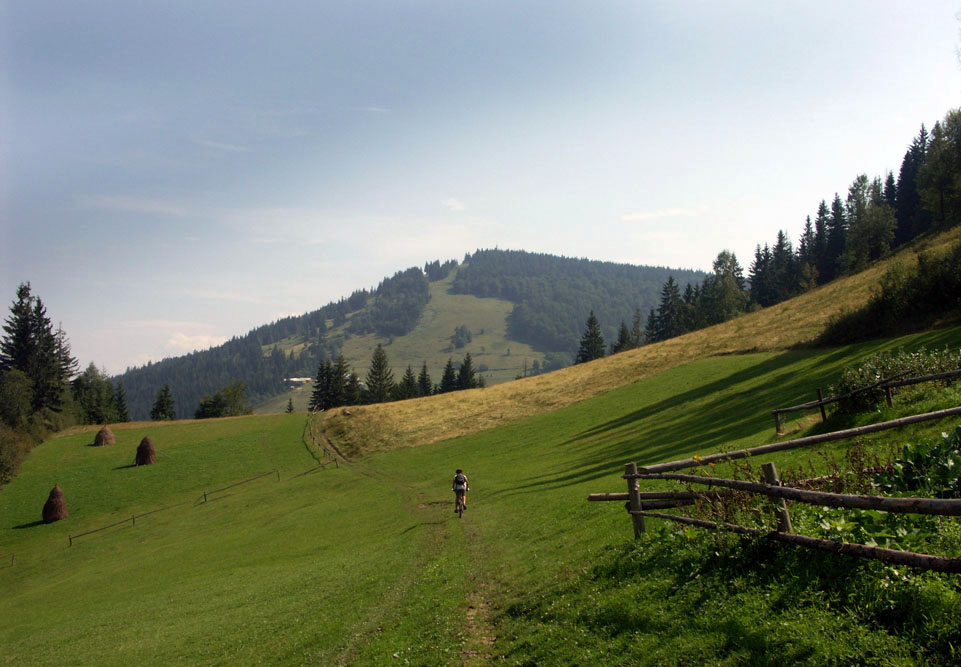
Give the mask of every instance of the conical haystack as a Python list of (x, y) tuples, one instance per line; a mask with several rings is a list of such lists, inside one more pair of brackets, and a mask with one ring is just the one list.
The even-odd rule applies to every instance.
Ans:
[(47, 524), (58, 521), (67, 517), (68, 513), (63, 491), (56, 485), (51, 491), (42, 511), (43, 522)]
[(154, 464), (156, 461), (156, 455), (153, 443), (149, 436), (145, 436), (142, 440), (137, 449), (135, 464), (137, 466)]
[(104, 426), (97, 434), (95, 438), (94, 445), (99, 446), (114, 444), (116, 443), (114, 435), (108, 426)]

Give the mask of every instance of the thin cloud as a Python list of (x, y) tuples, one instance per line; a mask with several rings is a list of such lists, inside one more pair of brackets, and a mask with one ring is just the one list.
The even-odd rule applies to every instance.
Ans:
[(103, 195), (101, 196), (83, 196), (78, 201), (78, 208), (90, 210), (106, 210), (133, 213), (179, 217), (187, 216), (188, 209), (179, 203), (163, 200), (117, 195)]
[(447, 199), (443, 203), (444, 207), (451, 211), (464, 211), (466, 208), (465, 204), (460, 200), (452, 197)]
[(392, 113), (390, 109), (381, 107), (373, 106), (364, 106), (360, 107), (353, 107), (353, 110), (366, 113), (377, 114), (387, 114)]
[(249, 152), (249, 148), (245, 146), (213, 141), (205, 139), (198, 139), (194, 138), (193, 142), (198, 145), (219, 150), (231, 152)]

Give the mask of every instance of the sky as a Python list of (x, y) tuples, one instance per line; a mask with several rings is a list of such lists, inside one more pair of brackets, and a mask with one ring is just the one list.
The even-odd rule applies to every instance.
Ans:
[(82, 366), (92, 362), (109, 373), (214, 345), (281, 317), (313, 310), (406, 268), (494, 247), (648, 265), (708, 269), (720, 250), (733, 250), (746, 270), (757, 244), (772, 243), (780, 229), (796, 239), (821, 200), (845, 193), (854, 176), (896, 174), (911, 138), (961, 104), (959, 0), (806, 2), (441, 0), (253, 1), (0, 0), (0, 298), (12, 304), (18, 284), (28, 281), (66, 333)]

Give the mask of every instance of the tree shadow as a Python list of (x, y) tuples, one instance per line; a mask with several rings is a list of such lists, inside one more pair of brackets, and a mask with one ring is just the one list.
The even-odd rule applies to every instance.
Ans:
[(136, 464), (126, 464), (128, 465), (124, 465), (113, 468), (113, 470), (121, 470), (126, 469), (133, 468), (137, 467)]
[(45, 524), (41, 519), (36, 521), (30, 522), (19, 525), (13, 527), (15, 530), (32, 528)]

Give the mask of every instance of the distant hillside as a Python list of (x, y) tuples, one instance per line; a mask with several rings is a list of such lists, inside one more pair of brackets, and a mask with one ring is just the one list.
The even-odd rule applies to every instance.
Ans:
[(569, 258), (521, 251), (496, 250), (479, 250), (465, 258), (465, 264), (457, 274), (452, 289), (455, 293), (506, 299), (516, 304), (508, 319), (508, 334), (512, 339), (528, 343), (538, 349), (575, 356), (588, 312), (593, 310), (599, 321), (605, 340), (612, 343), (622, 320), (630, 327), (635, 311), (639, 307), (644, 323), (650, 309), (658, 304), (662, 284), (672, 275), (682, 290), (689, 283), (697, 283), (706, 275), (699, 271), (643, 266)]
[[(469, 263), (459, 266), (455, 260), (428, 262), (423, 269), (413, 267), (384, 280), (375, 290), (360, 289), (317, 310), (264, 325), (220, 346), (133, 369), (114, 379), (123, 383), (132, 419), (146, 419), (161, 386), (170, 385), (179, 419), (192, 417), (202, 397), (215, 392), (236, 379), (247, 383), (249, 401), (270, 410), (284, 409), (289, 387), (284, 378), (315, 376), (319, 362), (342, 354), (363, 379), (374, 346), (383, 344), (398, 380), (408, 364), (418, 370), (425, 361), (436, 383), (448, 358), (458, 362), (468, 351), (489, 384), (570, 365), (590, 310), (598, 316), (605, 336), (611, 342), (621, 321), (630, 322), (637, 307), (644, 313), (657, 303), (661, 283), (672, 274), (681, 286), (699, 280), (703, 273), (559, 257), (516, 251), (481, 250), (464, 258)], [(293, 394), (296, 408), (304, 407), (309, 386)], [(459, 341), (453, 336), (459, 327), (464, 334)]]

